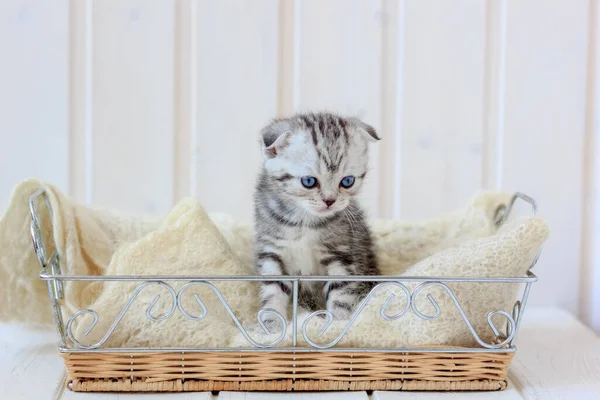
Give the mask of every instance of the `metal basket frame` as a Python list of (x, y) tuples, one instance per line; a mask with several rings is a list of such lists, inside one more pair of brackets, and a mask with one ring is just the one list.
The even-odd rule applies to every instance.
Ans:
[[(516, 339), (523, 317), (532, 283), (537, 281), (537, 276), (529, 270), (525, 277), (418, 277), (396, 276), (189, 276), (167, 275), (121, 275), (117, 276), (63, 275), (60, 269), (59, 256), (55, 250), (50, 256), (40, 226), (40, 214), (37, 207), (42, 199), (52, 222), (53, 211), (46, 192), (42, 188), (30, 197), (31, 234), (35, 251), (42, 269), (40, 278), (46, 282), (55, 325), (60, 341), (59, 349), (61, 353), (99, 352), (105, 353), (170, 352), (194, 353), (201, 352), (284, 352), (288, 353), (329, 352), (440, 353), (513, 353), (516, 349)], [(186, 319), (201, 321), (208, 311), (199, 296), (194, 293), (194, 298), (203, 312), (198, 315), (190, 314), (182, 304), (182, 294), (195, 285), (207, 287), (212, 290), (248, 342), (250, 347), (201, 348), (187, 347), (118, 348), (102, 347), (112, 334), (139, 293), (147, 286), (163, 286), (171, 296), (172, 305), (166, 314), (156, 316), (151, 312), (161, 296), (156, 295), (146, 310), (146, 318), (155, 321), (166, 320), (176, 312), (180, 312)], [(443, 289), (453, 302), (469, 331), (480, 347), (466, 348), (447, 347), (357, 348), (342, 348), (336, 346), (350, 328), (376, 291), (390, 285), (399, 288), (406, 296), (406, 303), (401, 311), (391, 316), (386, 310), (396, 295), (391, 294), (380, 310), (380, 317), (389, 321), (398, 320), (411, 311), (422, 320), (433, 320), (443, 312), (434, 298), (428, 293), (427, 298), (436, 311), (433, 315), (426, 315), (418, 309), (415, 299), (424, 288), (435, 286)], [(281, 332), (277, 339), (269, 343), (260, 343), (254, 340), (246, 330), (216, 286), (211, 283), (220, 281), (283, 281), (292, 282), (292, 347), (278, 347), (279, 343), (286, 337), (288, 326), (283, 316), (272, 309), (262, 309), (257, 314), (257, 320), (266, 333), (270, 333), (264, 322), (266, 315), (282, 321)], [(344, 328), (334, 340), (325, 344), (316, 343), (308, 336), (307, 327), (312, 319), (319, 316), (325, 317), (325, 324), (318, 334), (322, 335), (331, 325), (334, 316), (327, 310), (315, 311), (306, 318), (301, 328), (301, 333), (308, 346), (298, 346), (298, 303), (299, 283), (305, 281), (366, 281), (378, 283), (358, 305)], [(91, 345), (84, 345), (74, 338), (72, 330), (74, 321), (81, 315), (87, 314), (93, 316), (93, 322), (86, 331), (86, 335), (94, 328), (99, 317), (96, 311), (89, 309), (78, 310), (64, 323), (61, 302), (64, 297), (63, 281), (132, 281), (141, 282), (101, 340)], [(522, 292), (515, 302), (511, 314), (501, 310), (491, 310), (487, 315), (487, 321), (496, 339), (491, 343), (484, 342), (477, 334), (456, 297), (447, 284), (456, 282), (488, 283), (501, 284), (524, 284)], [(508, 204), (499, 206), (494, 217), (498, 228), (509, 218), (516, 200), (521, 200), (529, 204), (534, 216), (537, 212), (537, 204), (532, 198), (521, 193), (516, 193)], [(506, 326), (499, 330), (492, 321), (494, 315), (500, 315), (506, 319)], [(187, 282), (176, 291), (170, 284), (174, 282)], [(420, 283), (412, 292), (405, 283)], [(535, 266), (540, 255), (540, 251), (529, 269)]]

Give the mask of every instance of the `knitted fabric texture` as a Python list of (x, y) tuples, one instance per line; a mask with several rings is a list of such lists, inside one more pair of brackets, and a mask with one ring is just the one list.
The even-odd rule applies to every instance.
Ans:
[[(0, 320), (47, 326), (52, 324), (46, 285), (38, 278), (40, 268), (31, 244), (29, 229), (29, 196), (41, 187), (45, 189), (54, 211), (52, 225), (48, 216), (42, 218), (42, 228), (48, 247), (53, 243), (58, 253), (63, 274), (90, 275), (252, 275), (252, 230), (249, 225), (224, 214), (207, 214), (195, 199), (183, 199), (165, 218), (130, 216), (111, 210), (95, 209), (72, 202), (52, 186), (34, 179), (19, 184), (14, 190), (8, 207), (0, 220)], [(548, 227), (541, 218), (530, 216), (511, 219), (498, 230), (493, 222), (497, 206), (509, 202), (510, 196), (503, 193), (482, 192), (475, 195), (463, 209), (439, 218), (415, 222), (388, 220), (373, 220), (371, 224), (380, 269), (383, 275), (492, 277), (524, 276), (548, 235)], [(183, 308), (192, 316), (202, 315), (202, 309), (192, 295), (197, 294), (209, 311), (200, 321), (184, 318), (178, 310), (162, 321), (150, 321), (145, 313), (157, 294), (161, 296), (149, 313), (155, 317), (164, 316), (172, 307), (172, 297), (166, 287), (154, 284), (142, 289), (104, 346), (119, 347), (243, 347), (250, 346), (210, 287), (195, 285), (188, 288), (182, 298)], [(395, 295), (386, 312), (389, 316), (398, 313), (406, 306), (407, 297), (404, 291), (391, 284), (378, 289), (338, 346), (349, 347), (388, 347), (430, 345), (474, 346), (475, 341), (446, 290), (436, 286), (425, 287), (415, 299), (416, 310), (431, 317), (436, 311), (427, 297), (428, 293), (435, 299), (441, 311), (438, 317), (430, 321), (421, 319), (410, 310), (397, 321), (386, 321), (378, 314), (391, 293)], [(95, 343), (104, 337), (140, 282), (66, 282), (63, 312), (65, 321), (79, 310), (88, 308), (99, 312), (99, 321), (86, 337), (84, 333), (92, 322), (89, 315), (79, 316), (74, 322), (74, 337), (86, 346)], [(519, 288), (517, 284), (481, 283), (448, 283), (448, 288), (453, 292), (481, 340), (492, 342), (494, 336), (487, 322), (487, 313), (496, 310), (511, 311)], [(231, 282), (213, 282), (253, 339), (261, 343), (272, 342), (279, 334), (266, 335), (255, 319), (259, 308), (257, 282)], [(307, 326), (308, 336), (317, 343), (328, 343), (335, 339), (348, 321), (334, 321), (321, 337), (316, 334), (326, 321), (315, 317)], [(493, 320), (498, 328), (504, 326), (505, 318), (496, 315)], [(280, 346), (291, 345), (291, 323), (287, 335)], [(300, 309), (298, 327), (309, 313)], [(412, 292), (419, 283), (405, 284)], [(172, 283), (176, 292), (185, 283)], [(299, 333), (299, 346), (308, 345)]]

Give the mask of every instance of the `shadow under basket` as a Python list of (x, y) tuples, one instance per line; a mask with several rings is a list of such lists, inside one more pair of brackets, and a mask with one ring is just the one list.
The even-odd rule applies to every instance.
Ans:
[[(530, 270), (524, 277), (436, 277), (346, 276), (125, 276), (78, 276), (61, 274), (57, 251), (49, 255), (47, 244), (40, 228), (40, 219), (52, 217), (52, 208), (45, 192), (41, 189), (31, 197), (31, 232), (35, 251), (42, 269), (40, 277), (46, 282), (55, 325), (60, 341), (59, 348), (67, 369), (66, 387), (78, 392), (174, 392), (197, 391), (336, 391), (395, 390), (426, 391), (492, 391), (505, 389), (509, 364), (516, 351), (515, 339), (521, 323), (531, 285), (538, 279)], [(157, 317), (150, 313), (159, 296), (148, 306), (146, 317), (154, 321), (163, 320), (178, 312), (189, 320), (200, 321), (209, 312), (196, 294), (196, 300), (204, 312), (200, 315), (192, 315), (185, 310), (181, 301), (184, 290), (198, 285), (211, 289), (251, 346), (247, 348), (109, 348), (104, 345), (140, 291), (151, 285), (160, 285), (170, 293), (172, 307), (166, 314)], [(378, 289), (391, 284), (405, 294), (405, 306), (399, 313), (392, 315), (385, 311), (393, 296), (381, 307), (380, 316), (389, 321), (398, 320), (410, 310), (422, 320), (434, 320), (442, 312), (432, 296), (427, 297), (436, 310), (435, 315), (426, 315), (419, 311), (414, 298), (422, 288), (434, 286), (443, 289), (450, 298), (479, 347), (460, 347), (448, 346), (401, 348), (341, 348), (336, 346)], [(287, 323), (284, 317), (273, 310), (260, 310), (257, 316), (259, 323), (266, 312), (279, 319), (284, 327), (277, 340), (267, 344), (254, 341), (212, 281), (284, 281), (292, 284), (291, 347), (277, 347), (286, 336)], [(378, 283), (357, 307), (343, 331), (330, 344), (316, 344), (304, 330), (309, 319), (319, 315), (334, 320), (325, 310), (314, 312), (306, 318), (301, 327), (297, 318), (299, 285), (306, 280), (324, 282), (366, 281)], [(96, 343), (85, 345), (76, 340), (72, 331), (74, 321), (81, 314), (92, 315), (94, 322), (87, 331), (92, 329), (100, 316), (96, 311), (88, 309), (65, 315), (63, 283), (75, 281), (134, 281), (140, 284), (102, 339)], [(449, 285), (456, 282), (468, 283), (519, 284), (523, 292), (514, 303), (512, 312), (492, 308), (486, 317), (495, 339), (488, 343), (479, 337)], [(499, 227), (506, 221), (515, 201), (520, 198), (531, 204), (534, 215), (537, 207), (533, 199), (517, 193), (508, 205), (503, 205), (496, 210), (495, 223)], [(494, 316), (503, 317), (506, 323), (501, 330), (491, 321)], [(43, 199), (48, 213), (42, 217), (37, 211), (37, 205)], [(304, 347), (298, 345), (299, 333), (306, 343)], [(410, 292), (408, 285), (419, 284)]]
[(364, 353), (313, 352), (307, 353), (248, 352), (228, 353), (217, 352), (195, 353), (162, 353), (158, 352), (114, 353), (93, 352), (89, 353), (61, 353), (67, 368), (67, 385), (72, 391), (89, 392), (174, 392), (197, 391), (346, 391), (385, 390), (434, 391), (486, 391), (503, 390), (507, 387), (506, 378), (513, 352), (457, 353), (388, 353), (382, 352)]

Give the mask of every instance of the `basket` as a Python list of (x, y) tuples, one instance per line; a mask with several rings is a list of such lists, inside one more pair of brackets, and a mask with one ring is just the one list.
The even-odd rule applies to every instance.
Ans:
[[(349, 391), (381, 390), (456, 391), (505, 390), (508, 368), (516, 349), (515, 340), (520, 326), (532, 283), (538, 278), (530, 271), (523, 277), (481, 278), (456, 277), (328, 276), (83, 276), (61, 274), (57, 252), (48, 256), (40, 225), (39, 202), (43, 199), (50, 217), (52, 210), (44, 190), (40, 190), (30, 197), (32, 240), (37, 257), (42, 267), (41, 278), (46, 282), (55, 325), (60, 341), (59, 350), (67, 370), (66, 385), (70, 390), (84, 392), (170, 392), (193, 391)], [(104, 345), (139, 292), (147, 286), (157, 284), (167, 287), (172, 296), (172, 309), (165, 315), (156, 318), (148, 311), (146, 317), (153, 320), (164, 320), (177, 311), (190, 320), (200, 320), (203, 316), (192, 316), (184, 310), (179, 299), (186, 286), (199, 284), (211, 288), (251, 346), (240, 348), (109, 348)], [(336, 346), (366, 305), (373, 293), (381, 287), (390, 284), (401, 286), (407, 295), (405, 310), (394, 316), (385, 314), (385, 304), (380, 313), (383, 319), (398, 319), (411, 310), (421, 319), (435, 319), (439, 313), (433, 316), (422, 315), (415, 307), (413, 299), (420, 287), (431, 285), (442, 287), (450, 297), (479, 347), (438, 346), (403, 348), (344, 348)], [(214, 283), (221, 281), (292, 281), (292, 347), (278, 346), (286, 336), (286, 324), (277, 340), (270, 343), (255, 342), (231, 309)], [(369, 281), (378, 283), (357, 307), (346, 327), (334, 341), (325, 345), (315, 343), (309, 338), (303, 326), (300, 332), (309, 346), (298, 346), (298, 289), (300, 282), (307, 281)], [(63, 299), (63, 281), (137, 281), (139, 285), (102, 340), (87, 346), (77, 341), (72, 335), (72, 324), (79, 315), (88, 314), (98, 319), (96, 310), (81, 310), (70, 316), (64, 316)], [(488, 322), (496, 338), (491, 344), (480, 339), (447, 283), (451, 282), (510, 284), (519, 284), (522, 289), (513, 307), (512, 314), (499, 310), (489, 311)], [(535, 201), (526, 195), (516, 193), (509, 204), (500, 207), (495, 214), (498, 227), (506, 221), (516, 200), (521, 199), (530, 204), (535, 215), (537, 208)], [(500, 314), (506, 319), (506, 326), (499, 330), (492, 322), (491, 317)], [(283, 317), (272, 310), (260, 310), (258, 317), (267, 312), (284, 321)], [(174, 282), (187, 283), (177, 291), (171, 286)], [(411, 292), (407, 287), (408, 283), (421, 285)], [(328, 311), (318, 311), (310, 315), (327, 315)], [(530, 268), (536, 264), (538, 255)]]

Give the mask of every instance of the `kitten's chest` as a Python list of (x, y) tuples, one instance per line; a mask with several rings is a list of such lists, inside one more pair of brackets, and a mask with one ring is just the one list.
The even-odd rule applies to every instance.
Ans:
[(289, 275), (321, 275), (325, 273), (320, 263), (322, 257), (321, 252), (321, 247), (318, 235), (311, 232), (302, 235), (297, 239), (288, 241), (283, 259), (285, 264), (288, 268)]

